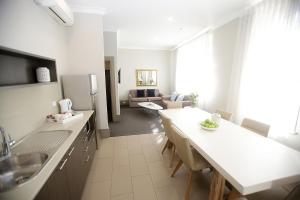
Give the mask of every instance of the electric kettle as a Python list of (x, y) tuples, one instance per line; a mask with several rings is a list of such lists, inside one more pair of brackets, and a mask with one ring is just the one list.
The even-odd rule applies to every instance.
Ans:
[(60, 108), (60, 112), (63, 114), (65, 113), (69, 113), (73, 111), (71, 109), (72, 105), (72, 101), (71, 100), (67, 98), (68, 99), (63, 99), (59, 101)]

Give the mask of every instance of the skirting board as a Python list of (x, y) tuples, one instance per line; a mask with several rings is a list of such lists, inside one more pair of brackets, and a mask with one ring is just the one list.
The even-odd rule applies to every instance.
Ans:
[(110, 137), (110, 130), (108, 129), (100, 129), (99, 128), (98, 133), (100, 133), (100, 137), (102, 138), (106, 138)]

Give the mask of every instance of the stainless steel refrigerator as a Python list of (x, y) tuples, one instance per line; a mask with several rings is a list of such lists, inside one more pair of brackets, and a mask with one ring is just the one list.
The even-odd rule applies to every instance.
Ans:
[(96, 75), (92, 74), (89, 74), (85, 75), (66, 75), (62, 76), (62, 81), (63, 87), (64, 97), (67, 98), (71, 99), (72, 103), (72, 109), (75, 110), (90, 110), (95, 109), (95, 103), (97, 92), (97, 82)]

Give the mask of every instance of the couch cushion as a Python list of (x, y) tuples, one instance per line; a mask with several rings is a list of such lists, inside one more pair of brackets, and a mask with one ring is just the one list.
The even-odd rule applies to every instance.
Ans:
[(145, 90), (137, 90), (137, 97), (145, 97)]
[(171, 96), (170, 99), (171, 101), (175, 101), (178, 95), (175, 91)]
[(147, 102), (147, 98), (145, 97), (141, 97), (139, 98), (131, 98), (131, 101), (140, 102)]
[(137, 94), (136, 90), (130, 90), (129, 93), (131, 96), (132, 97), (136, 97), (136, 92)]
[(183, 94), (181, 94), (177, 96), (176, 101), (183, 101), (185, 97)]
[(155, 97), (156, 96), (155, 93), (155, 89), (147, 89), (147, 97)]
[(158, 101), (162, 99), (161, 97), (146, 97), (151, 101)]

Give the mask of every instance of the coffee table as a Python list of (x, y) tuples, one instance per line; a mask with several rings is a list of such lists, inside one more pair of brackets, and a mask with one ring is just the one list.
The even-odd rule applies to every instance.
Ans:
[(158, 112), (156, 111), (161, 110), (164, 108), (159, 105), (152, 102), (141, 102), (137, 104), (139, 105), (139, 106), (143, 108), (146, 112), (153, 112), (154, 110), (155, 114), (158, 114)]

